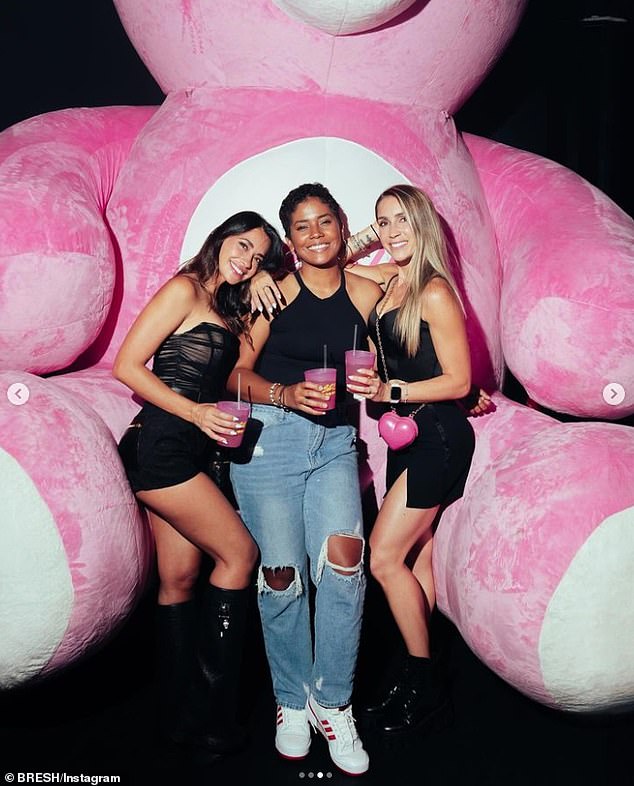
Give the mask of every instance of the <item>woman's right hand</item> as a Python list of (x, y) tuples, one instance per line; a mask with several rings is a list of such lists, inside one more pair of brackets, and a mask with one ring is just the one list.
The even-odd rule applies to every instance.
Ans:
[(286, 302), (281, 291), (272, 277), (267, 271), (260, 271), (250, 280), (250, 304), (251, 312), (259, 311), (262, 313), (274, 314), (276, 310), (281, 310), (286, 306)]
[(284, 388), (283, 395), (283, 402), (286, 407), (313, 415), (324, 415), (326, 406), (330, 396), (330, 392), (324, 392), (324, 386), (313, 382), (300, 382), (293, 385), (289, 385)]
[(359, 368), (357, 376), (351, 375), (346, 378), (346, 390), (351, 393), (373, 401), (382, 400), (382, 389), (384, 385), (377, 373), (375, 369), (365, 368)]
[(192, 422), (209, 437), (217, 441), (222, 444), (226, 444), (226, 436), (239, 434), (244, 431), (246, 425), (246, 421), (240, 421), (233, 416), (220, 410), (215, 404), (194, 404), (192, 410)]

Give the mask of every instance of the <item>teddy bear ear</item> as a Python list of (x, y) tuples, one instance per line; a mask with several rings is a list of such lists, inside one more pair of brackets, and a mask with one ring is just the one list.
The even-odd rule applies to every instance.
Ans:
[(392, 20), (412, 5), (415, 0), (355, 0), (355, 3), (349, 3), (342, 0), (273, 0), (274, 4), (292, 18), (332, 35), (345, 35), (363, 32), (380, 26)]

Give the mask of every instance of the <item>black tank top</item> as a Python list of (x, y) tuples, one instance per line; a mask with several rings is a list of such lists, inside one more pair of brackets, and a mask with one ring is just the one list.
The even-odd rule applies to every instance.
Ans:
[(340, 286), (330, 297), (322, 299), (313, 294), (304, 283), (300, 274), (295, 272), (295, 276), (300, 288), (298, 295), (271, 323), (270, 335), (258, 360), (256, 369), (265, 379), (289, 385), (303, 380), (305, 370), (324, 366), (324, 343), (327, 347), (327, 366), (337, 368), (337, 402), (345, 401), (345, 351), (353, 347), (355, 324), (357, 328), (357, 349), (367, 349), (367, 326), (364, 318), (352, 302), (346, 289), (344, 273), (340, 273)]
[(153, 372), (171, 388), (192, 400), (205, 403), (218, 401), (224, 390), (227, 379), (239, 356), (239, 339), (225, 327), (210, 322), (203, 322), (180, 334), (172, 334), (166, 338), (158, 348), (154, 356)]
[(398, 309), (391, 310), (381, 316), (379, 323), (380, 335), (385, 357), (388, 377), (386, 377), (376, 332), (376, 321), (377, 315), (375, 307), (369, 317), (370, 335), (377, 348), (377, 366), (379, 374), (384, 381), (390, 378), (395, 379), (400, 379), (407, 382), (430, 379), (442, 375), (442, 369), (438, 360), (432, 340), (428, 323), (424, 320), (420, 320), (420, 342), (418, 350), (415, 356), (410, 358), (396, 336), (394, 330), (395, 321), (398, 313)]

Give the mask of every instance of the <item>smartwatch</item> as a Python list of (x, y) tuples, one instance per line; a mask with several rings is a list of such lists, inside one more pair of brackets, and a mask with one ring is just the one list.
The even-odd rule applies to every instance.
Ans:
[(402, 386), (396, 383), (392, 383), (390, 387), (390, 393), (389, 404), (397, 404), (401, 403), (402, 397)]

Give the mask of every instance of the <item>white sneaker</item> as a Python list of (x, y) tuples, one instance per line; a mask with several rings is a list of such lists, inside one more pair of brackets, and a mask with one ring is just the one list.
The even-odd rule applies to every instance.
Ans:
[(306, 758), (311, 744), (311, 732), (306, 709), (297, 710), (277, 705), (277, 727), (275, 739), (275, 748), (282, 757), (293, 760)]
[(330, 756), (334, 764), (347, 775), (359, 775), (365, 773), (369, 767), (369, 758), (358, 735), (350, 706), (343, 710), (322, 707), (311, 695), (308, 701), (308, 718), (311, 725), (327, 739), (328, 743)]

